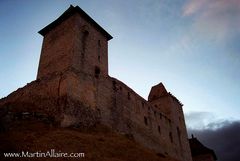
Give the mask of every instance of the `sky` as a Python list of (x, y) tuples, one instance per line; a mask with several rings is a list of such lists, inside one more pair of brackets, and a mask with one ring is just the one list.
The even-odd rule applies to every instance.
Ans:
[(183, 108), (187, 125), (189, 131), (197, 133), (212, 130), (219, 131), (239, 121), (240, 111), (240, 71), (240, 0), (131, 0), (127, 1), (117, 0), (50, 0), (23, 0), (0, 0), (0, 97), (6, 96), (20, 87), (24, 86), (36, 78), (42, 42), (42, 36), (37, 32), (61, 15), (71, 4), (79, 6), (107, 31), (112, 35), (113, 39), (109, 41), (109, 75), (118, 78), (146, 99), (152, 86), (162, 81), (168, 91), (172, 93), (184, 104)]

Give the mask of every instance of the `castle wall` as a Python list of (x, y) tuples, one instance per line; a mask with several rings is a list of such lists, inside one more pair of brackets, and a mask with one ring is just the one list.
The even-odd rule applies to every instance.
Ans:
[[(95, 97), (91, 97), (92, 93), (93, 95), (92, 89), (88, 90), (88, 87), (91, 87), (91, 81), (87, 80), (76, 78), (83, 81), (77, 82), (74, 78), (75, 75), (71, 68), (62, 73), (55, 73), (39, 80), (39, 79), (32, 82), (12, 93), (8, 96), (0, 100), (0, 115), (1, 117), (0, 122), (6, 122), (6, 119), (11, 122), (17, 117), (24, 117), (24, 115), (38, 118), (40, 117), (44, 117), (48, 119), (53, 123), (58, 126), (67, 127), (71, 126), (84, 127), (84, 128), (91, 127), (100, 122), (98, 112), (91, 107), (91, 103), (95, 101)], [(73, 98), (75, 89), (80, 90), (80, 93), (78, 94), (78, 98), (74, 97)], [(75, 83), (79, 83), (81, 85), (74, 88)]]
[[(4, 98), (1, 99), (0, 103), (0, 107), (5, 107), (9, 108), (12, 112), (26, 112), (24, 111), (32, 112), (36, 112), (41, 111), (45, 113), (53, 116), (53, 114), (57, 111), (56, 107), (58, 103), (58, 98), (60, 97), (60, 93), (59, 84), (60, 79), (59, 75), (51, 75), (51, 77), (40, 80), (36, 80), (32, 82), (27, 84), (26, 86), (17, 90), (13, 92), (8, 96)], [(60, 90), (65, 93), (64, 88)], [(41, 100), (41, 102), (38, 101)]]
[[(108, 77), (103, 77), (95, 78), (95, 76), (91, 75), (72, 69), (67, 74), (67, 79), (62, 80), (61, 86), (65, 86), (64, 88), (66, 91), (68, 99), (77, 100), (82, 108), (86, 108), (96, 112), (102, 123), (121, 133), (131, 136), (137, 141), (149, 148), (153, 149), (162, 154), (178, 158), (184, 157), (179, 155), (181, 152), (178, 145), (177, 138), (174, 132), (176, 127), (172, 120), (161, 111), (162, 110), (150, 104), (150, 103), (140, 96), (127, 86), (125, 84), (114, 78)], [(69, 112), (64, 112), (64, 117), (61, 121), (63, 126), (78, 124), (77, 118), (82, 116), (77, 116), (73, 113)], [(172, 132), (172, 136), (173, 142), (171, 141), (170, 132)], [(76, 109), (75, 114), (78, 109)]]
[(170, 93), (167, 93), (156, 99), (150, 101), (151, 105), (161, 110), (166, 116), (170, 118), (170, 123), (172, 127), (171, 131), (170, 132), (173, 137), (173, 141), (175, 149), (175, 153), (180, 157), (187, 158), (191, 158), (190, 154), (190, 150), (188, 140), (186, 139), (187, 137), (186, 125), (185, 124), (184, 115), (182, 109), (182, 105), (177, 99), (177, 98)]
[[(63, 73), (56, 73), (50, 76), (32, 82), (26, 86), (17, 90), (1, 101), (0, 108), (7, 107), (10, 113), (22, 113), (29, 112), (38, 113), (45, 115), (64, 127), (69, 126), (81, 126), (88, 127), (97, 123), (101, 123), (110, 127), (114, 130), (132, 137), (138, 142), (151, 149), (157, 150), (156, 152), (176, 158), (181, 158), (185, 161), (190, 161), (187, 151), (190, 147), (183, 142), (187, 137), (184, 132), (185, 130), (183, 125), (174, 119), (183, 119), (183, 115), (181, 109), (177, 110), (170, 119), (158, 106), (154, 106), (136, 93), (126, 85), (115, 78), (107, 77), (103, 77), (95, 78), (95, 76), (84, 73), (71, 68)], [(182, 145), (180, 145), (176, 128), (178, 127), (183, 134), (181, 135), (182, 141)], [(172, 139), (168, 134), (172, 133)], [(172, 104), (176, 100), (172, 99)]]
[[(147, 101), (136, 93), (130, 88), (120, 81), (114, 78), (108, 77), (100, 77), (96, 78), (94, 75), (88, 74), (73, 69), (67, 73), (68, 77), (66, 81), (68, 97), (74, 100), (78, 100), (82, 107), (94, 110), (100, 118), (100, 122), (119, 132), (133, 137), (137, 141), (149, 148), (153, 149), (162, 154), (177, 158), (181, 158), (185, 161), (191, 161), (190, 151), (187, 140), (187, 136), (185, 124), (181, 105), (170, 95), (164, 97), (163, 101), (149, 102)], [(69, 125), (79, 123), (75, 121), (77, 117), (70, 113), (68, 116)], [(164, 108), (169, 108), (170, 110), (167, 115)]]
[[(189, 146), (185, 141), (187, 137), (185, 126), (184, 122), (179, 122), (178, 118), (183, 119), (183, 114), (179, 106), (179, 111), (176, 109), (176, 112), (171, 115), (167, 116), (159, 107), (154, 106), (136, 93), (131, 89), (123, 83), (118, 80), (114, 78), (108, 78), (104, 78), (99, 80), (97, 90), (99, 92), (97, 95), (97, 106), (100, 111), (101, 115), (101, 119), (104, 124), (108, 125), (119, 132), (133, 136), (134, 139), (149, 148), (153, 149), (162, 154), (171, 156), (175, 158), (182, 158), (181, 160), (187, 161), (191, 161), (190, 151)], [(179, 137), (178, 132), (177, 128), (181, 133)], [(181, 139), (181, 143), (180, 145), (179, 139)], [(177, 108), (175, 105), (174, 108)], [(169, 99), (171, 100), (171, 96)]]

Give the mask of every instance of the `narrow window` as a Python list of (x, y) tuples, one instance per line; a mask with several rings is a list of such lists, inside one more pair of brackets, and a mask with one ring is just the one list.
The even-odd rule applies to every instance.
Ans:
[(173, 139), (172, 134), (170, 131), (169, 136), (171, 143), (173, 143)]
[(100, 63), (100, 59), (101, 59), (99, 54), (98, 56), (98, 60)]
[(111, 83), (113, 83), (113, 90), (114, 90), (118, 89), (116, 87), (116, 81), (115, 80)]
[(172, 120), (168, 119), (169, 124), (171, 125), (171, 121)]
[(98, 46), (101, 47), (101, 42), (102, 41), (98, 40)]
[(95, 78), (99, 78), (100, 70), (100, 68), (96, 66), (95, 69)]
[(97, 111), (99, 115), (101, 114), (101, 110), (98, 108), (97, 107)]
[(161, 133), (161, 129), (159, 125), (158, 128), (158, 132)]
[(85, 55), (86, 48), (87, 42), (87, 38), (89, 34), (90, 33), (86, 30), (84, 30), (82, 36), (83, 34), (82, 39), (82, 54), (81, 54), (83, 58)]
[(147, 117), (144, 116), (144, 121), (145, 125), (148, 125), (148, 122)]
[(162, 114), (160, 112), (160, 119), (162, 119)]
[(142, 102), (142, 107), (144, 107), (144, 102)]
[(181, 133), (179, 127), (177, 127), (177, 132), (180, 146), (182, 147), (181, 138)]
[(100, 63), (101, 57), (100, 58), (101, 53), (100, 55), (101, 47), (101, 42), (102, 41), (98, 40), (98, 46), (97, 51), (98, 49), (97, 53), (98, 51), (98, 60)]
[(154, 111), (154, 116), (156, 116), (156, 111)]
[(128, 100), (130, 100), (131, 99), (130, 94), (128, 91)]
[(165, 115), (164, 117), (166, 124), (168, 123), (168, 119)]

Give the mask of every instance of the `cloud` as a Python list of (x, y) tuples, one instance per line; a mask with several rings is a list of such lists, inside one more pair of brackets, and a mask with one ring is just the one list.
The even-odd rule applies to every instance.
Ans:
[(189, 17), (193, 18), (193, 29), (200, 35), (204, 35), (211, 39), (212, 40), (218, 41), (222, 41), (227, 39), (231, 39), (236, 33), (240, 33), (240, 0), (188, 0), (186, 4), (184, 5), (182, 13), (183, 17)]
[(194, 14), (200, 10), (204, 5), (206, 2), (207, 4), (207, 0), (193, 0), (189, 2), (184, 6), (183, 15), (186, 16), (190, 16)]
[(233, 121), (235, 122), (228, 121), (224, 121), (226, 122), (217, 123), (213, 123), (211, 124), (215, 127), (220, 127), (215, 129), (211, 129), (211, 126), (208, 127), (208, 129), (200, 130), (192, 129), (188, 129), (189, 136), (190, 134), (194, 134), (195, 137), (206, 146), (214, 150), (217, 156), (218, 160), (219, 161), (239, 161), (240, 143), (240, 136), (239, 138), (240, 130), (240, 121)]
[(217, 118), (214, 114), (210, 112), (192, 111), (193, 112), (186, 113), (185, 116), (186, 123), (188, 128), (191, 129), (196, 129), (200, 130), (207, 129), (216, 129), (221, 127), (227, 121), (222, 119)]

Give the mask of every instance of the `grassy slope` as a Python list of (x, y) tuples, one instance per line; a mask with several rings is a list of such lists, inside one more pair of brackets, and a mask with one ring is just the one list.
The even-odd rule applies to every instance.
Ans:
[[(11, 125), (11, 129), (5, 132), (0, 133), (0, 147), (1, 155), (0, 160), (5, 160), (1, 158), (3, 155), (2, 151), (9, 152), (21, 152), (22, 150), (32, 152), (40, 151), (44, 152), (54, 148), (56, 151), (69, 152), (67, 153), (76, 152), (84, 152), (86, 157), (82, 158), (73, 159), (67, 158), (22, 158), (21, 160), (28, 161), (29, 160), (40, 160), (49, 161), (56, 160), (60, 161), (67, 160), (99, 161), (175, 161), (175, 160), (159, 155), (141, 146), (132, 140), (124, 136), (115, 133), (111, 131), (107, 128), (102, 126), (97, 127), (91, 130), (83, 131), (79, 129), (67, 128), (60, 128), (52, 127), (46, 124), (41, 123), (41, 122), (25, 120), (26, 121), (19, 121)], [(11, 160), (20, 160), (15, 158)]]

